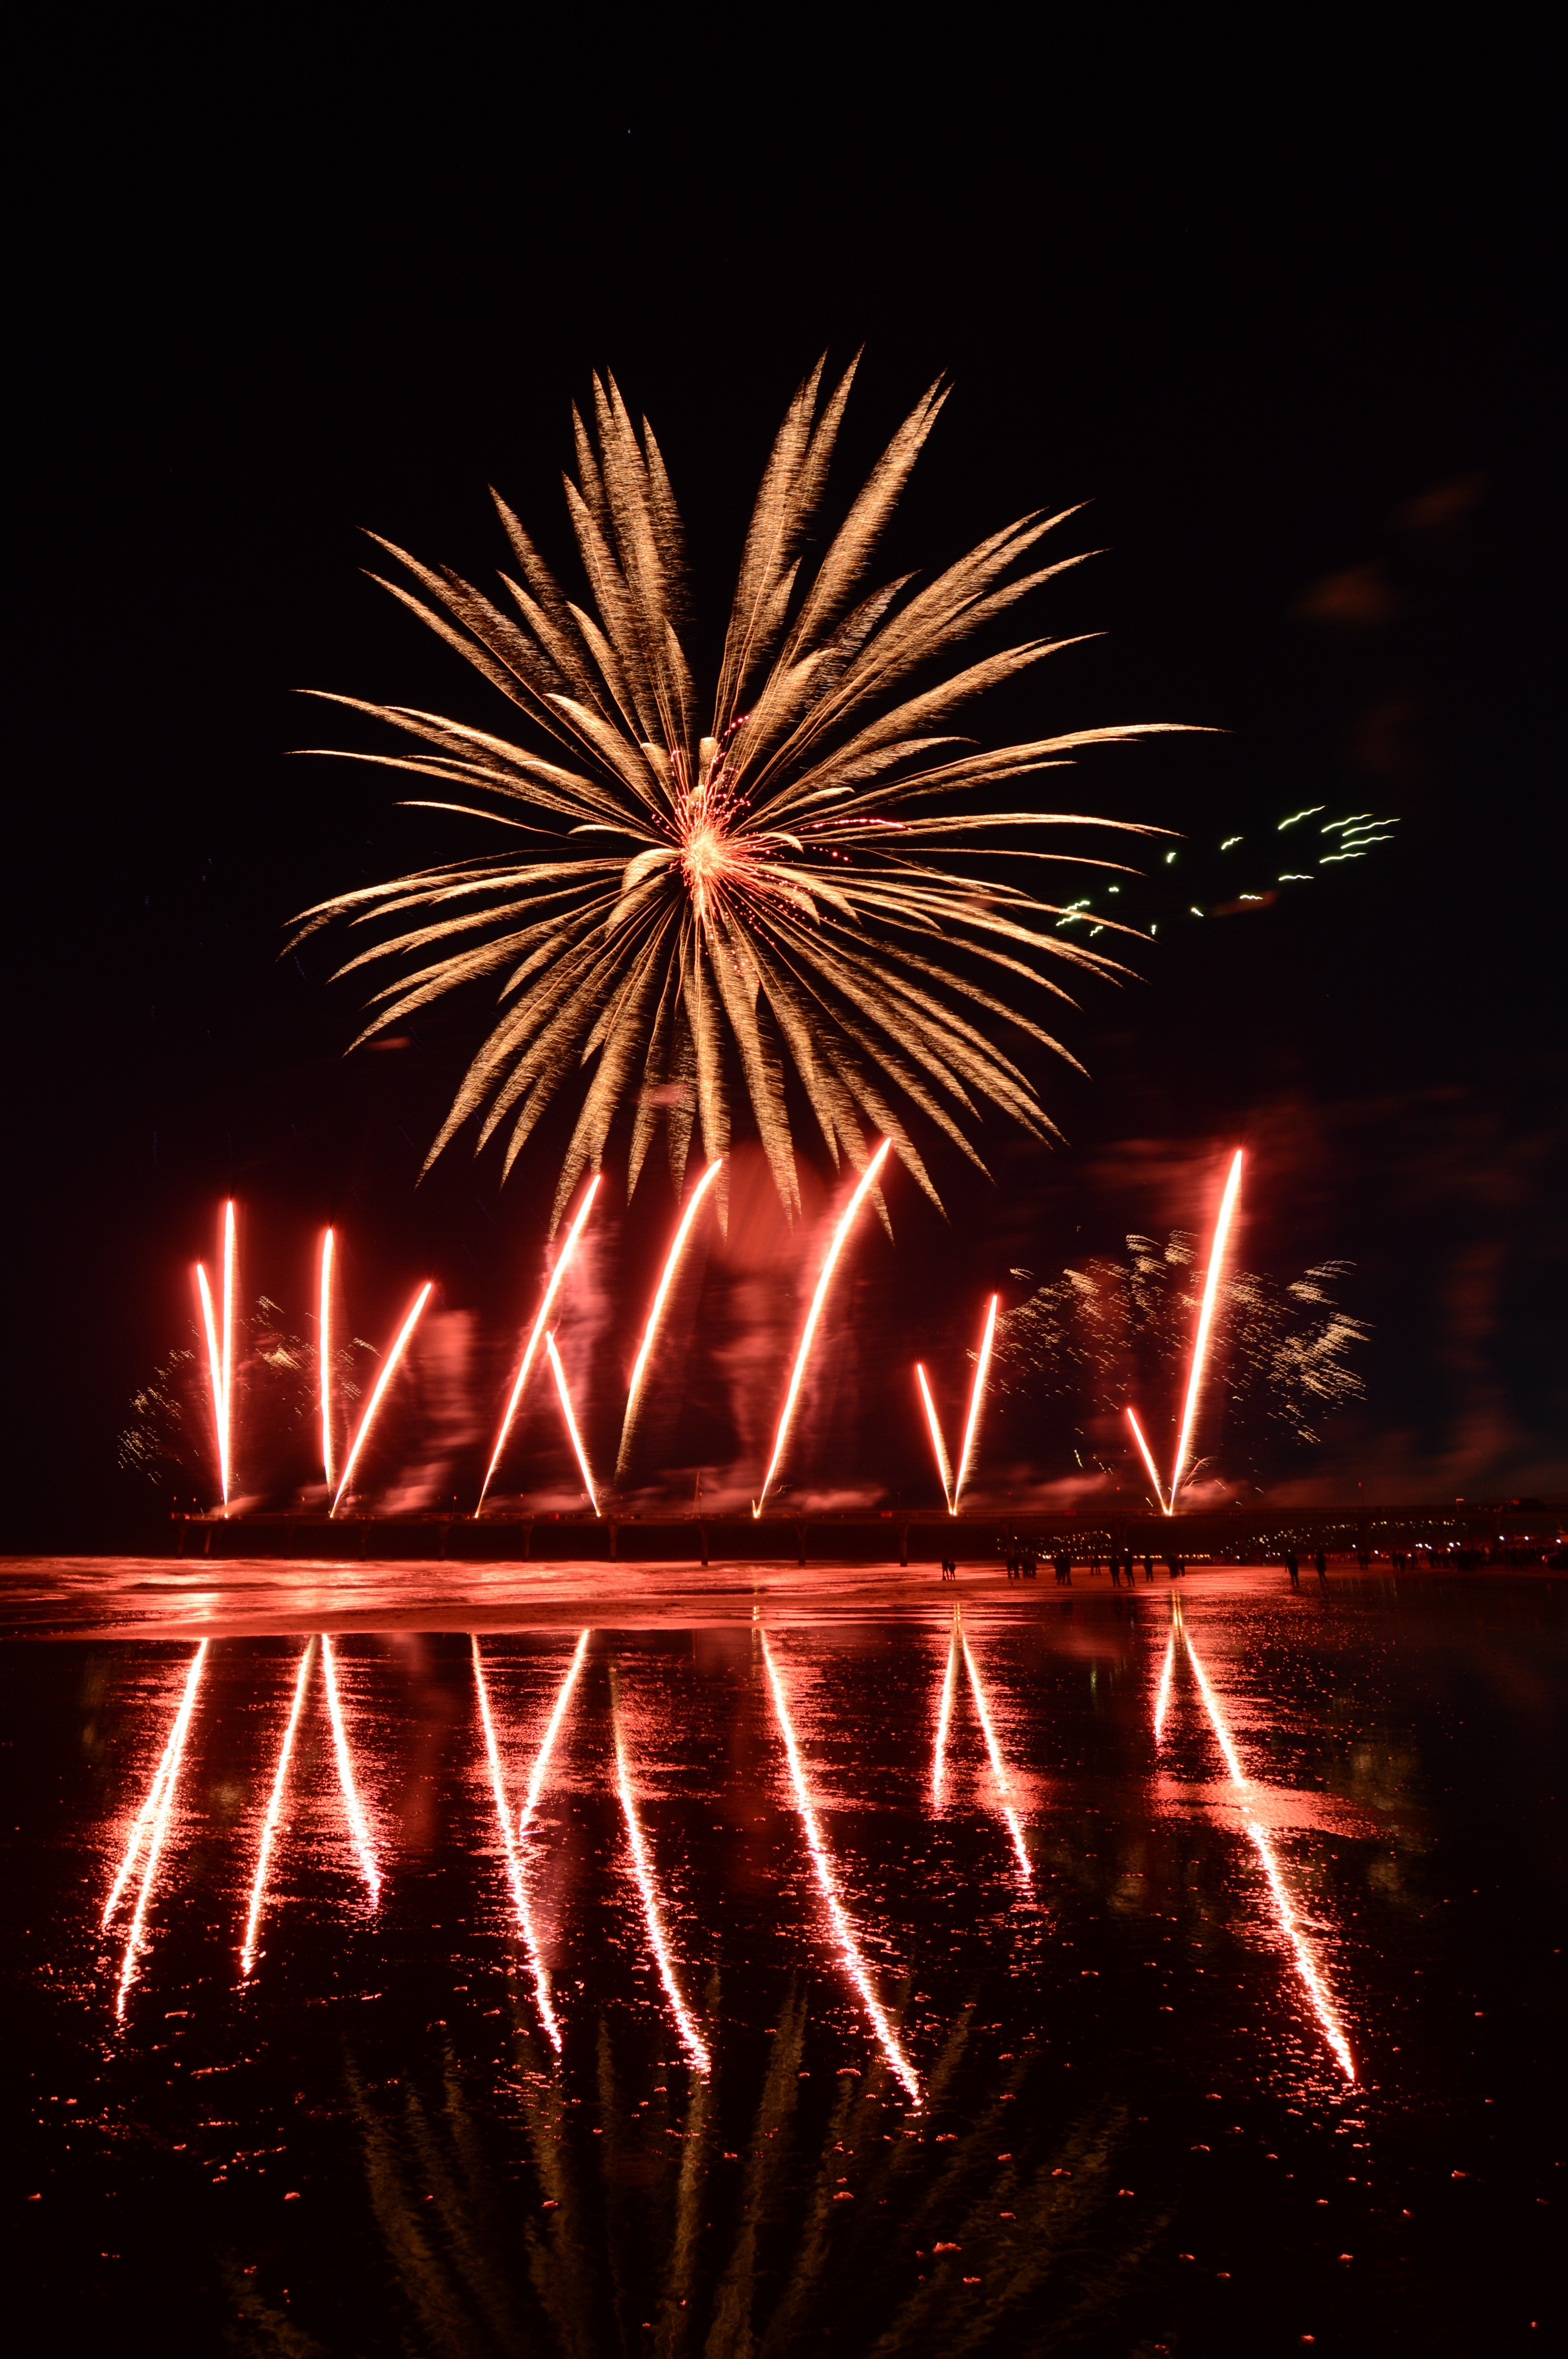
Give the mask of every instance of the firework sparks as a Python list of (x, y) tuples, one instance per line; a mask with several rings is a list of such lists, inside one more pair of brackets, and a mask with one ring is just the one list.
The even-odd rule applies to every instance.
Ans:
[(959, 1609), (954, 1609), (946, 1666), (941, 1693), (933, 1758), (932, 1781), (933, 1804), (941, 1804), (946, 1781), (946, 1746), (956, 1693), (960, 1645), (960, 1626)]
[(804, 1375), (832, 1276), (854, 1220), (868, 1194), (876, 1184), (892, 1141), (885, 1137), (868, 1163), (838, 1224), (816, 1288), (778, 1425), (773, 1455), (760, 1495), (752, 1508), (754, 1519), (761, 1514), (782, 1456)]
[(281, 1744), (270, 1796), (263, 1826), (241, 1954), (243, 1975), (249, 1976), (255, 1960), (260, 1920), (269, 1867), (281, 1817), (288, 1771), (309, 1680), (315, 1640), (308, 1641), (299, 1659), (291, 1707)]
[(917, 1362), (915, 1370), (935, 1459), (944, 1491), (945, 1503), (951, 1513), (954, 1507), (951, 1470), (939, 1422), (923, 1364)]
[(168, 1830), (184, 1749), (210, 1644), (205, 1640), (200, 1642), (190, 1665), (182, 1699), (156, 1784), (158, 1788), (149, 1822), (146, 1858), (124, 1955), (116, 2001), (116, 2017), (123, 2017), (128, 1992), (143, 1946), (143, 1928)]
[(623, 1479), (630, 1459), (631, 1443), (640, 1407), (646, 1371), (674, 1277), (700, 1206), (722, 1167), (722, 1157), (709, 1163), (694, 1190), (678, 1224), (652, 1304), (643, 1341), (631, 1377), (617, 1465), (617, 1482)]
[(601, 1515), (590, 1471), (577, 1423), (564, 1370), (555, 1343), (553, 1332), (547, 1332), (545, 1340), (549, 1365), (556, 1383), (563, 1416), (589, 1502), (597, 1517)]
[(562, 2030), (552, 2002), (548, 1973), (543, 1959), (527, 1895), (524, 1865), (514, 1833), (492, 1711), (476, 1634), (470, 1636), (473, 1674), (494, 1804), (516, 1919), (525, 1945), (535, 1986), (535, 2001), (545, 2031), (558, 2056), (562, 2048)]
[(235, 1289), (235, 1207), (232, 1201), (225, 1204), (222, 1248), (222, 1321), (215, 1317), (212, 1295), (204, 1265), (196, 1264), (196, 1277), (207, 1349), (222, 1498), (225, 1509), (229, 1504), (232, 1470), (232, 1340)]
[(990, 1301), (974, 1378), (962, 1451), (952, 1499), (952, 1513), (957, 1514), (965, 1484), (971, 1467), (982, 1399), (992, 1351), (1000, 1297), (993, 1294)]
[(838, 1893), (836, 1871), (823, 1838), (800, 1755), (784, 1688), (765, 1631), (758, 1632), (787, 1763), (795, 1800), (845, 1973), (857, 1991), (889, 2064), (916, 2107), (923, 2103), (919, 2081), (878, 1997), (858, 1940)]
[(511, 1393), (474, 1513), (477, 1518), (499, 1465), (545, 1331), (546, 1320), (577, 1248), (600, 1185), (600, 1175), (596, 1173), (591, 1179), (552, 1271)]
[(326, 1486), (330, 1493), (334, 1485), (334, 1462), (331, 1392), (331, 1291), (334, 1254), (334, 1231), (330, 1227), (324, 1232), (320, 1257), (318, 1335), (319, 1382), (323, 1466)]
[(1243, 1770), (1223, 1712), (1184, 1621), (1181, 1635), (1220, 1749), (1239, 1799), (1246, 1829), (1262, 1864), (1280, 1926), (1291, 1944), (1298, 1972), (1326, 2040), (1347, 2081), (1355, 2082), (1357, 2076), (1353, 2058), (1331, 1997), (1295, 1914), (1269, 1836), (1255, 1812), (1250, 1784)]
[(1124, 1412), (1155, 1492), (1156, 1499), (1162, 1514), (1169, 1515), (1172, 1511), (1166, 1503), (1153, 1459), (1135, 1413), (1130, 1406), (1127, 1406)]
[(304, 933), (335, 919), (390, 921), (388, 934), (340, 971), (392, 959), (400, 978), (373, 993), (365, 1038), (466, 982), (492, 978), (502, 1006), (431, 1148), (432, 1160), (471, 1116), (482, 1144), (505, 1127), (507, 1169), (553, 1100), (598, 1056), (563, 1162), (556, 1217), (630, 1111), (629, 1195), (662, 1118), (678, 1195), (696, 1121), (709, 1161), (727, 1151), (731, 1122), (727, 1031), (780, 1196), (792, 1214), (800, 1204), (784, 1060), (790, 1060), (833, 1162), (860, 1159), (865, 1126), (892, 1136), (901, 1159), (935, 1201), (935, 1183), (887, 1099), (900, 1093), (976, 1162), (968, 1130), (980, 1098), (1037, 1136), (1051, 1128), (1030, 1076), (995, 1044), (995, 1016), (1050, 1052), (1066, 1053), (1028, 1014), (982, 987), (1009, 978), (1065, 996), (1036, 969), (1061, 961), (1104, 974), (1110, 963), (1084, 944), (1044, 930), (1060, 908), (973, 864), (1023, 830), (1030, 859), (1063, 859), (1028, 841), (1068, 816), (972, 807), (971, 791), (1030, 777), (1089, 746), (1156, 734), (1166, 723), (1090, 729), (989, 751), (946, 728), (959, 706), (1072, 642), (1036, 636), (952, 669), (952, 650), (1078, 559), (1040, 567), (1033, 552), (1065, 516), (1022, 517), (930, 581), (867, 585), (871, 558), (946, 397), (933, 386), (895, 436), (813, 570), (805, 562), (853, 370), (828, 391), (819, 364), (787, 411), (758, 493), (707, 723), (682, 636), (689, 600), (679, 517), (653, 432), (634, 424), (613, 381), (595, 382), (591, 427), (578, 422), (579, 482), (567, 487), (589, 598), (562, 592), (512, 511), (496, 503), (522, 580), (503, 576), (503, 603), (379, 540), (415, 586), (383, 585), (476, 668), (551, 745), (545, 751), (411, 708), (328, 699), (397, 733), (406, 751), (358, 756), (438, 783), (424, 808), (484, 820), (536, 841), (514, 854), (484, 853), (334, 898), (304, 915)]
[(321, 1661), (339, 1779), (354, 1848), (373, 1904), (379, 1900), (382, 1880), (377, 1867), (369, 1828), (356, 1782), (339, 1693), (335, 1659), (330, 1636), (321, 1636)]
[(710, 2052), (680, 1990), (670, 1952), (652, 1864), (633, 1792), (618, 1701), (612, 1686), (612, 1712), (619, 1795), (626, 1828), (634, 1876), (640, 1894), (650, 1943), (682, 2043), (697, 2070), (706, 2078), (711, 2071)]
[(333, 1517), (349, 1488), (357, 1462), (373, 1424), (379, 1406), (403, 1356), (433, 1288), (433, 1282), (425, 1282), (401, 1329), (373, 1386), (329, 1514)]
[(1216, 1223), (1196, 1332), (1195, 1336), (1188, 1389), (1170, 1487), (1170, 1510), (1173, 1512), (1188, 1455), (1207, 1355), (1213, 1318), (1228, 1234), (1239, 1189), (1244, 1152), (1236, 1150), (1224, 1190)]
[(1033, 1873), (1017, 1810), (1011, 1777), (997, 1738), (988, 1700), (966, 1635), (961, 1639), (962, 1650), (977, 1710), (981, 1723), (1000, 1810), (1009, 1831), (1024, 1880), (1033, 1883)]

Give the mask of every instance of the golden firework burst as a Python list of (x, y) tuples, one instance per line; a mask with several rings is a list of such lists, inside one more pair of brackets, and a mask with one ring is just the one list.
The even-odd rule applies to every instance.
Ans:
[(499, 1016), (469, 1068), (428, 1159), (476, 1116), (478, 1147), (504, 1131), (506, 1171), (557, 1093), (592, 1066), (559, 1177), (557, 1219), (586, 1168), (600, 1169), (617, 1118), (630, 1115), (629, 1193), (662, 1121), (677, 1192), (696, 1123), (709, 1161), (729, 1147), (737, 1071), (785, 1208), (799, 1204), (785, 1074), (792, 1064), (831, 1158), (864, 1169), (870, 1136), (883, 1135), (934, 1202), (937, 1190), (893, 1103), (902, 1099), (979, 1165), (971, 1134), (988, 1105), (1039, 1135), (1052, 1128), (1030, 1075), (994, 1037), (1006, 1027), (1065, 1057), (1060, 1042), (983, 981), (1008, 977), (1066, 997), (1041, 969), (1049, 962), (1108, 972), (1112, 962), (1048, 926), (1066, 913), (974, 863), (1005, 832), (1010, 860), (1070, 857), (1031, 847), (1019, 832), (1084, 823), (1084, 814), (972, 808), (972, 796), (1065, 763), (1079, 749), (1181, 725), (1135, 723), (986, 749), (944, 727), (957, 707), (1072, 641), (1036, 636), (949, 669), (951, 650), (1080, 558), (1022, 565), (1066, 512), (1022, 517), (922, 585), (912, 574), (865, 589), (871, 555), (946, 396), (933, 386), (902, 425), (813, 568), (806, 560), (854, 367), (826, 393), (820, 362), (792, 401), (766, 466), (748, 532), (706, 730), (683, 635), (689, 631), (682, 527), (654, 435), (632, 419), (612, 379), (595, 381), (591, 431), (575, 413), (578, 474), (565, 485), (589, 596), (566, 596), (510, 508), (495, 498), (517, 570), (501, 576), (504, 603), (376, 538), (416, 586), (383, 583), (570, 758), (418, 710), (330, 698), (416, 741), (414, 752), (353, 756), (434, 777), (466, 799), (420, 803), (549, 840), (548, 851), (479, 853), (330, 899), (304, 914), (297, 940), (337, 917), (391, 928), (339, 972), (394, 962), (361, 1041), (460, 985), (499, 977)]

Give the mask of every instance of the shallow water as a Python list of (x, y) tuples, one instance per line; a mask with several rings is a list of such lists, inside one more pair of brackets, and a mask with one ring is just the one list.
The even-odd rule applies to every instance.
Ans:
[(282, 2353), (1104, 2353), (1545, 2349), (1563, 2330), (1556, 2254), (1568, 2188), (1563, 2027), (1565, 1593), (1552, 1580), (1336, 1581), (1288, 1594), (1276, 1573), (1233, 1571), (1125, 1592), (868, 1573), (732, 1569), (608, 1581), (609, 1569), (346, 1568), (224, 1565), (220, 1582), (146, 1564), (11, 1568), (4, 1646), (9, 2120), (5, 2200), (59, 2348), (99, 2348), (131, 2324), (173, 2349)]

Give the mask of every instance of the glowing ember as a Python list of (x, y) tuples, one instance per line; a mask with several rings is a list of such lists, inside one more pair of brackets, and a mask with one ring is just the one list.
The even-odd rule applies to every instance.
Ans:
[(334, 1231), (330, 1227), (324, 1232), (320, 1261), (318, 1338), (319, 1382), (324, 1478), (330, 1492), (334, 1484), (334, 1463), (331, 1397), (331, 1351), (330, 1330), (331, 1288), (334, 1255)]
[(558, 2055), (562, 2047), (562, 2031), (552, 2004), (548, 1974), (542, 1957), (527, 1897), (524, 1865), (513, 1831), (503, 1771), (477, 1636), (470, 1636), (473, 1673), (493, 1799), (517, 1922), (527, 1951), (540, 2017), (546, 2035)]
[(760, 1495), (752, 1508), (753, 1517), (760, 1516), (779, 1464), (826, 1297), (839, 1255), (861, 1204), (876, 1184), (892, 1141), (885, 1137), (871, 1158), (851, 1196), (835, 1233), (816, 1286), (779, 1422), (773, 1456)]
[(946, 1670), (941, 1694), (933, 1760), (932, 1796), (934, 1803), (941, 1803), (946, 1776), (946, 1749), (956, 1691), (960, 1643), (959, 1612), (955, 1607)]
[(916, 1374), (946, 1505), (950, 1512), (954, 1512), (951, 1471), (938, 1419), (923, 1365), (917, 1362)]
[(993, 1345), (999, 1299), (995, 1294), (991, 1297), (975, 1374), (964, 1440), (952, 1501), (952, 1513), (957, 1513), (965, 1483), (971, 1466), (981, 1403)]
[(600, 1512), (586, 1455), (580, 1438), (564, 1372), (555, 1343), (554, 1334), (551, 1331), (546, 1337), (546, 1345), (549, 1364), (555, 1379), (567, 1428), (578, 1461), (588, 1497), (597, 1517)]
[(677, 1226), (651, 1308), (641, 1348), (632, 1374), (617, 1465), (617, 1481), (622, 1480), (629, 1461), (631, 1441), (641, 1403), (645, 1374), (673, 1279), (699, 1208), (723, 1165), (721, 1156), (709, 1163), (693, 1192)]
[(586, 1657), (589, 1637), (589, 1629), (581, 1632), (540, 1745), (518, 1820), (517, 1833), (520, 1841), (527, 1831), (536, 1809), (557, 1735)]
[(332, 1642), (325, 1634), (321, 1639), (321, 1659), (339, 1777), (354, 1846), (373, 1903), (379, 1900), (382, 1881), (374, 1857), (369, 1830), (354, 1777), (340, 1699)]
[(697, 2071), (706, 2078), (711, 2071), (710, 2053), (678, 1987), (665, 1930), (662, 1913), (645, 1840), (633, 1799), (618, 1703), (612, 1682), (612, 1709), (619, 1795), (625, 1821), (635, 1880), (641, 1896), (649, 1939), (681, 2040)]
[(1172, 1511), (1165, 1500), (1152, 1457), (1134, 1411), (1128, 1405), (1125, 1413), (1155, 1492), (1156, 1499), (1162, 1514), (1169, 1515)]
[(765, 1632), (758, 1631), (787, 1762), (795, 1799), (844, 1969), (859, 1994), (887, 2060), (916, 2107), (923, 2103), (919, 2081), (877, 1995), (858, 1941), (838, 1894), (835, 1872), (819, 1828), (779, 1674)]
[(1220, 1706), (1184, 1623), (1182, 1636), (1220, 1749), (1241, 1804), (1246, 1829), (1262, 1864), (1280, 1925), (1292, 1945), (1298, 1971), (1329, 2046), (1347, 2081), (1355, 2082), (1357, 2075), (1348, 2044), (1307, 1941), (1293, 1911), (1268, 1833), (1253, 1812), (1251, 1788), (1242, 1768)]
[(1019, 1864), (1025, 1879), (1033, 1883), (1033, 1873), (1015, 1804), (1011, 1777), (998, 1743), (987, 1698), (966, 1635), (961, 1640), (963, 1655), (987, 1746), (1001, 1813), (1008, 1826)]
[(601, 1175), (596, 1173), (589, 1182), (552, 1271), (505, 1411), (474, 1513), (478, 1516), (499, 1465), (557, 1294), (573, 1257), (599, 1188)]
[(155, 1787), (159, 1788), (152, 1811), (146, 1864), (124, 1955), (116, 2004), (116, 2017), (123, 2017), (128, 1991), (143, 1945), (143, 1928), (170, 1821), (183, 1753), (210, 1642), (203, 1640), (199, 1644), (189, 1672), (184, 1693)]
[(1170, 1511), (1173, 1512), (1186, 1463), (1207, 1354), (1214, 1311), (1227, 1240), (1241, 1179), (1243, 1151), (1236, 1150), (1219, 1206), (1195, 1341), (1187, 1396), (1170, 1487)]
[(300, 1657), (290, 1712), (286, 1726), (262, 1832), (241, 1954), (243, 1974), (249, 1976), (254, 1962), (261, 1912), (271, 1858), (280, 1821), (287, 1774), (308, 1682), (316, 1641), (309, 1639)]
[(384, 1364), (367, 1405), (330, 1511), (334, 1517), (349, 1486), (358, 1460), (372, 1428), (381, 1401), (401, 1360), (434, 1285), (427, 1280), (422, 1288)]

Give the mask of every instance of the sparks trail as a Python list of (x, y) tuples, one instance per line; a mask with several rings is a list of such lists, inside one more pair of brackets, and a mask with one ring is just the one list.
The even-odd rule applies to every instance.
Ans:
[(961, 1457), (953, 1492), (952, 1513), (957, 1513), (965, 1483), (971, 1466), (985, 1383), (990, 1362), (1000, 1298), (994, 1294), (991, 1298), (975, 1373)]
[(1246, 1829), (1262, 1865), (1281, 1927), (1291, 1943), (1298, 1971), (1325, 2036), (1346, 2078), (1352, 2082), (1357, 2078), (1349, 2046), (1306, 1939), (1296, 1919), (1269, 1835), (1255, 1814), (1250, 1784), (1242, 1768), (1220, 1706), (1183, 1618), (1182, 1636), (1217, 1739), (1240, 1801)]
[(357, 1462), (371, 1430), (384, 1396), (400, 1363), (433, 1288), (433, 1282), (425, 1282), (391, 1350), (373, 1387), (332, 1502), (329, 1516), (334, 1517), (351, 1483)]
[(210, 1642), (200, 1641), (187, 1678), (185, 1689), (157, 1780), (158, 1793), (152, 1813), (146, 1864), (123, 1958), (116, 2004), (116, 2017), (122, 2017), (140, 1951), (146, 1915), (168, 1830), (183, 1754)]
[(290, 1711), (286, 1725), (259, 1845), (241, 1956), (243, 1975), (249, 1976), (255, 1959), (260, 1919), (270, 1862), (280, 1821), (288, 1771), (306, 1696), (316, 1642), (312, 1637), (301, 1652)]
[(1033, 1883), (1033, 1870), (1024, 1842), (1022, 1830), (1015, 1805), (1011, 1777), (995, 1733), (989, 1704), (967, 1636), (961, 1637), (962, 1650), (977, 1709), (981, 1723), (1000, 1810), (1010, 1833), (1022, 1873), (1027, 1882)]
[(976, 1163), (970, 1131), (992, 1109), (1037, 1136), (1053, 1128), (1029, 1074), (996, 1044), (1000, 1021), (1048, 1053), (1068, 1053), (1013, 999), (1041, 990), (1065, 996), (1039, 969), (1119, 973), (1101, 954), (1050, 927), (1065, 913), (995, 870), (1022, 830), (1024, 860), (1113, 866), (1038, 848), (1041, 829), (1095, 822), (1031, 808), (976, 810), (975, 795), (1030, 779), (1090, 746), (1158, 734), (1164, 723), (1093, 728), (991, 750), (948, 726), (961, 706), (1072, 642), (1035, 636), (954, 666), (961, 643), (1079, 560), (1039, 565), (1039, 542), (1070, 515), (1022, 516), (929, 581), (871, 579), (872, 555), (946, 397), (935, 386), (917, 402), (836, 532), (816, 532), (852, 369), (827, 388), (820, 363), (792, 402), (769, 459), (749, 528), (709, 712), (699, 710), (686, 618), (692, 601), (678, 514), (653, 432), (632, 420), (613, 379), (597, 380), (568, 499), (589, 591), (563, 591), (509, 508), (496, 501), (514, 560), (503, 609), (468, 583), (377, 540), (414, 586), (384, 585), (514, 703), (527, 743), (410, 708), (328, 697), (395, 735), (406, 751), (357, 756), (438, 784), (420, 808), (486, 819), (519, 848), (464, 857), (317, 905), (295, 939), (337, 919), (386, 927), (341, 973), (391, 962), (398, 979), (373, 992), (364, 1039), (465, 984), (490, 981), (499, 1009), (430, 1150), (432, 1161), (471, 1116), (481, 1143), (505, 1134), (507, 1169), (562, 1091), (582, 1089), (556, 1198), (556, 1220), (629, 1114), (628, 1196), (663, 1120), (678, 1197), (696, 1125), (709, 1161), (727, 1152), (732, 1123), (730, 1068), (739, 1070), (782, 1202), (799, 1211), (789, 1065), (836, 1168), (881, 1132), (933, 1201), (936, 1186), (889, 1099), (901, 1096)]
[(1225, 1254), (1241, 1178), (1244, 1152), (1238, 1148), (1234, 1155), (1217, 1214), (1194, 1346), (1188, 1390), (1170, 1486), (1170, 1513), (1173, 1513), (1186, 1463), (1207, 1356), (1213, 1317)]
[(211, 1294), (204, 1265), (196, 1264), (196, 1277), (207, 1346), (222, 1499), (226, 1509), (230, 1499), (232, 1474), (232, 1334), (235, 1288), (235, 1208), (232, 1200), (224, 1207), (222, 1256), (222, 1330), (215, 1319)]
[(932, 1790), (933, 1803), (941, 1804), (946, 1777), (946, 1752), (956, 1691), (960, 1644), (960, 1611), (955, 1606), (953, 1616), (948, 1654), (940, 1698), (938, 1719), (933, 1755)]
[(330, 1637), (323, 1634), (321, 1640), (322, 1669), (340, 1784), (354, 1847), (373, 1904), (379, 1901), (382, 1882), (372, 1844), (370, 1832), (355, 1780), (339, 1692), (334, 1655)]
[(562, 2031), (552, 2003), (548, 1973), (542, 1955), (527, 1895), (525, 1870), (513, 1830), (491, 1705), (476, 1635), (470, 1634), (473, 1675), (495, 1810), (517, 1923), (524, 1942), (535, 1988), (535, 2002), (546, 2034), (558, 2056), (562, 2048)]
[(476, 1519), (497, 1470), (541, 1342), (551, 1308), (573, 1258), (600, 1183), (600, 1175), (596, 1172), (589, 1181), (560, 1253), (552, 1270), (505, 1410), (475, 1511)]
[(878, 1997), (854, 1931), (838, 1895), (835, 1872), (824, 1841), (802, 1764), (784, 1689), (765, 1632), (758, 1632), (797, 1810), (845, 1972), (858, 1992), (888, 2062), (916, 2107), (923, 2104), (919, 2081)]
[(1171, 1507), (1167, 1505), (1152, 1457), (1134, 1411), (1129, 1405), (1124, 1411), (1154, 1490), (1162, 1514), (1170, 1515)]
[(556, 1344), (553, 1332), (548, 1332), (545, 1340), (549, 1366), (555, 1380), (568, 1436), (579, 1463), (585, 1489), (597, 1518), (601, 1513), (574, 1412), (568, 1384)]
[(816, 1288), (779, 1422), (773, 1456), (760, 1495), (752, 1508), (753, 1519), (760, 1516), (780, 1462), (830, 1281), (854, 1219), (865, 1199), (876, 1183), (892, 1140), (884, 1138), (866, 1167), (838, 1224)]
[(633, 1798), (621, 1721), (618, 1694), (612, 1680), (612, 1714), (617, 1767), (618, 1790), (626, 1827), (634, 1875), (642, 1899), (646, 1927), (663, 1984), (680, 2038), (693, 2063), (705, 2078), (711, 2072), (710, 2052), (679, 1988), (668, 1946), (650, 1857)]
[(331, 1291), (334, 1254), (334, 1232), (330, 1226), (323, 1234), (320, 1260), (318, 1333), (318, 1348), (323, 1470), (327, 1489), (330, 1495), (334, 1487), (334, 1462), (331, 1383)]
[(945, 1502), (950, 1513), (956, 1512), (953, 1495), (951, 1471), (941, 1430), (923, 1364), (917, 1362), (915, 1370), (939, 1474), (943, 1484)]
[(631, 1377), (616, 1471), (617, 1482), (622, 1481), (630, 1460), (631, 1442), (640, 1408), (646, 1371), (670, 1287), (700, 1206), (722, 1167), (722, 1157), (708, 1164), (682, 1214), (652, 1304), (643, 1341)]

